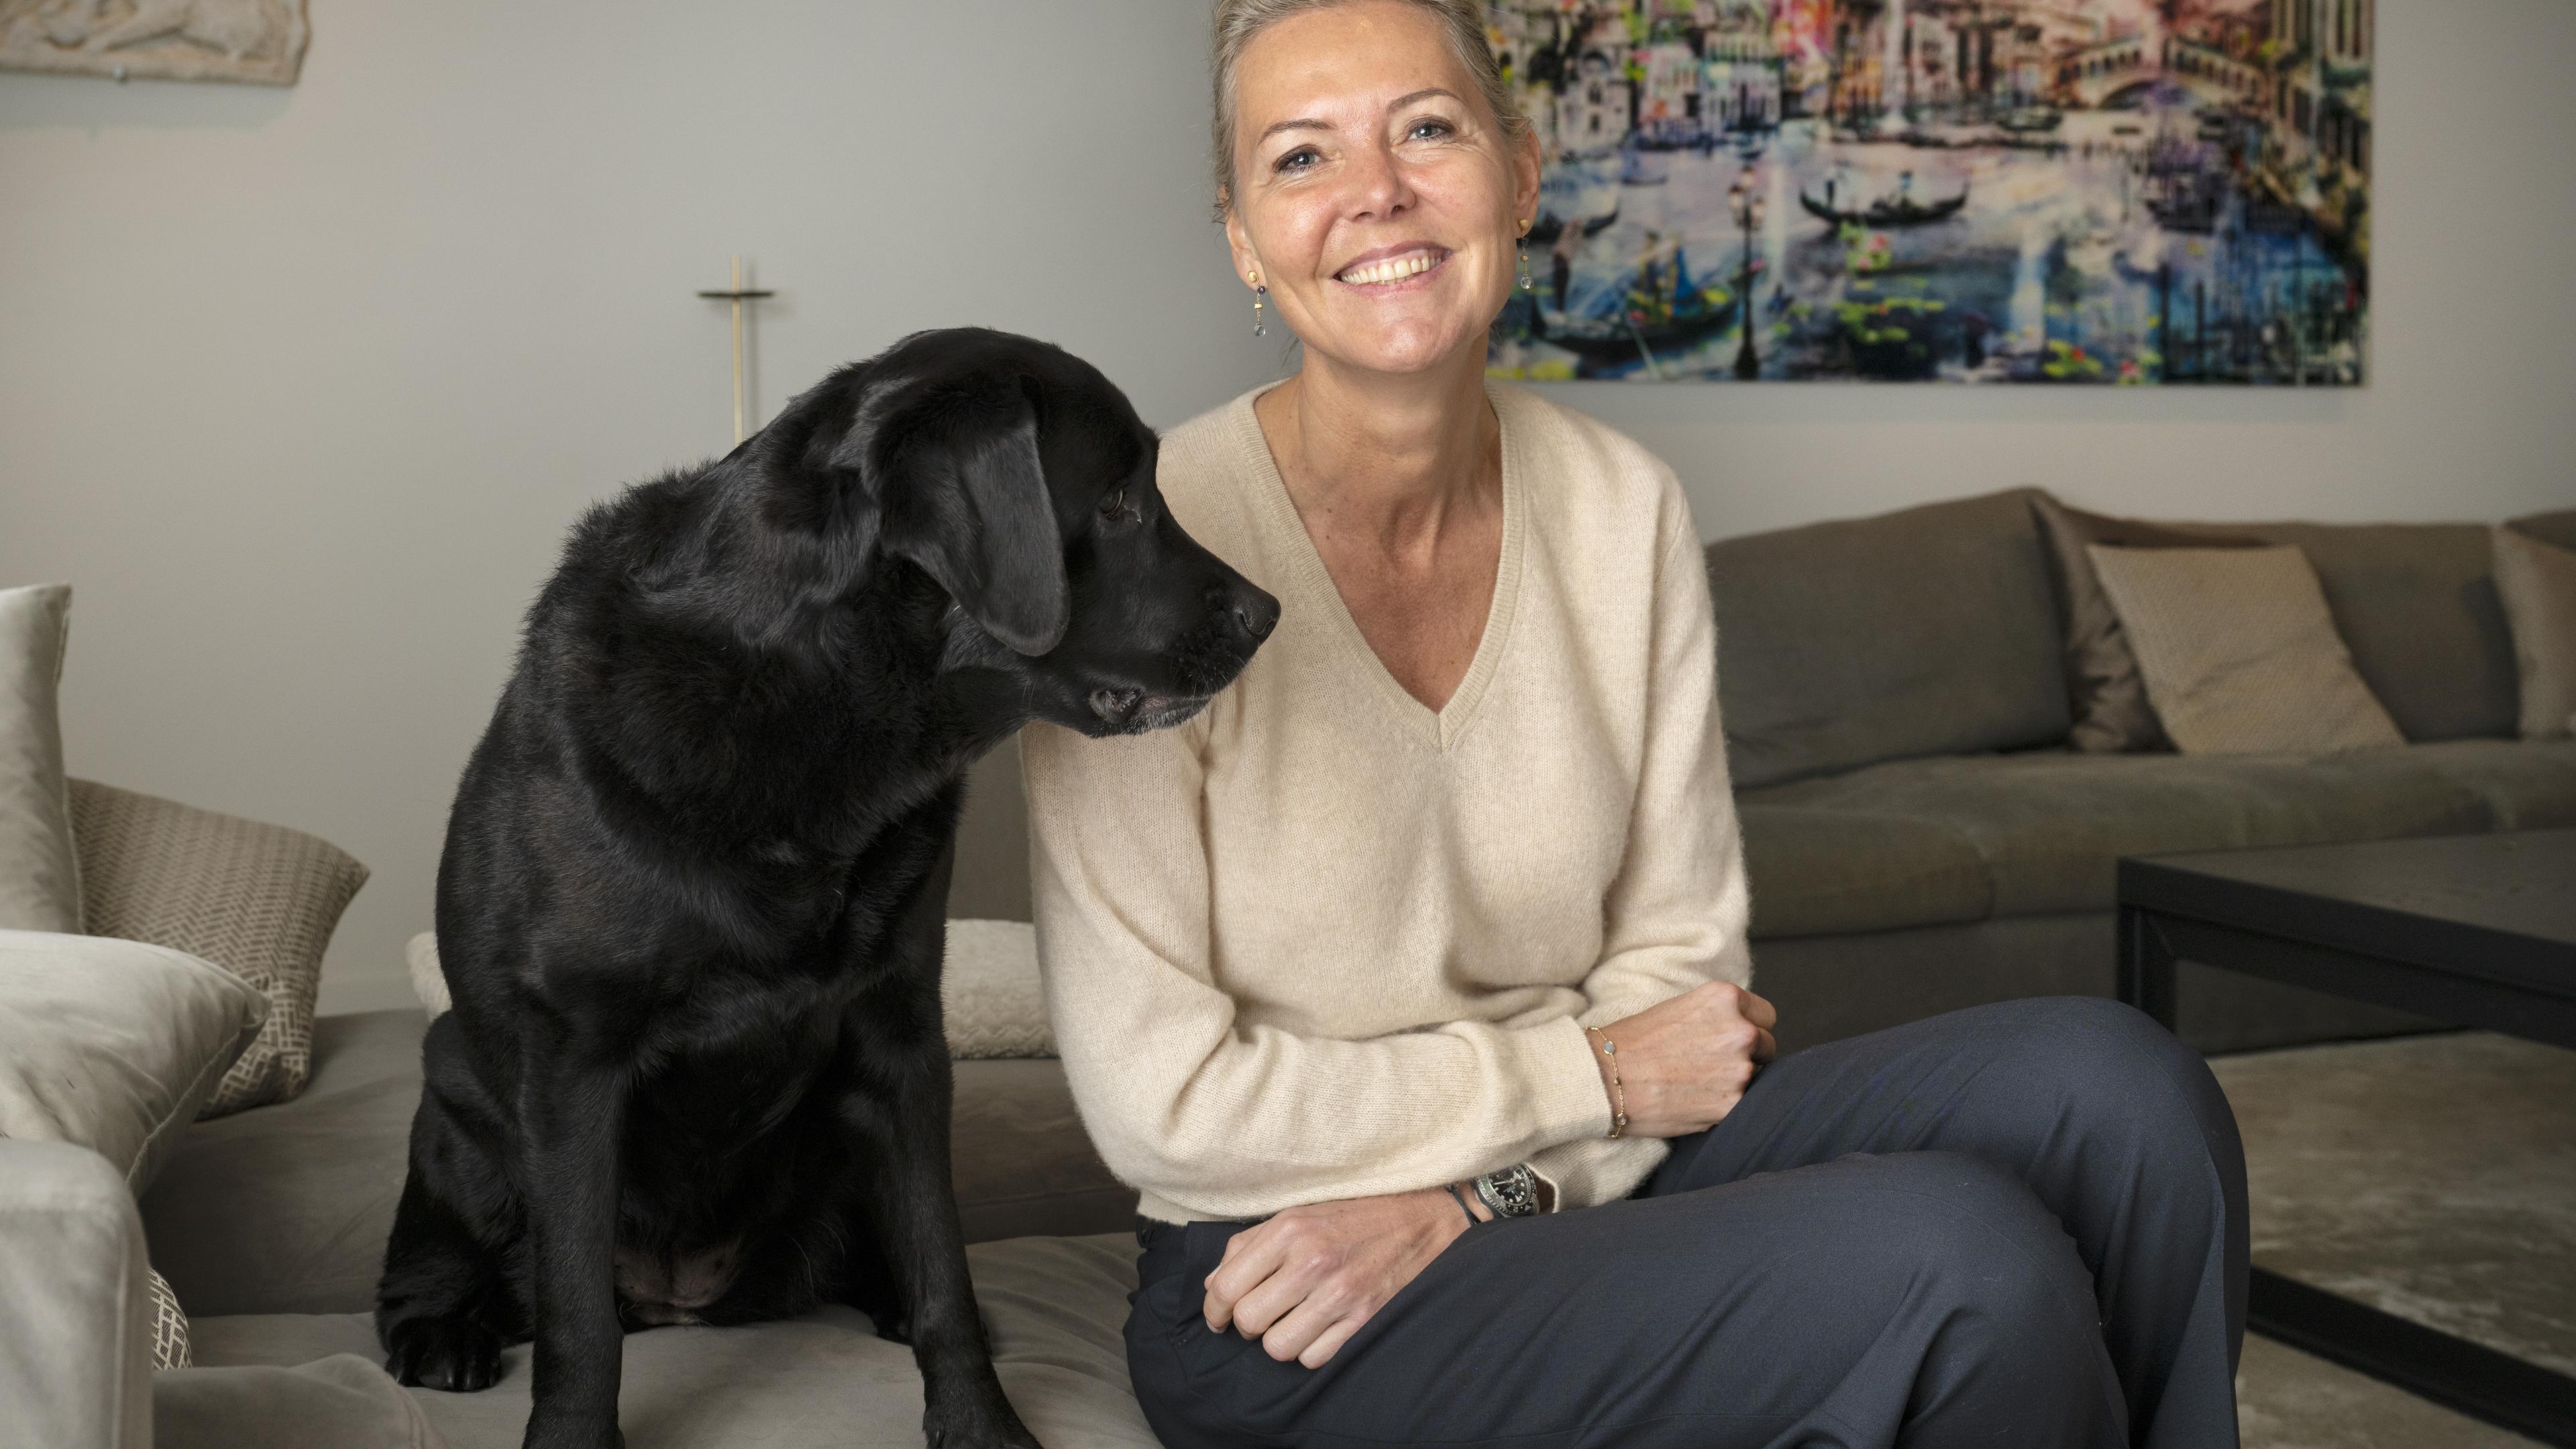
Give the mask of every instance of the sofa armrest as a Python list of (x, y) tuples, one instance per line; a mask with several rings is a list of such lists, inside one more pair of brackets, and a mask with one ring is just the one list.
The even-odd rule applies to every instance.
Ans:
[(146, 1243), (133, 1197), (120, 1171), (84, 1146), (45, 1141), (0, 1139), (0, 1302), (9, 1306), (0, 1321), (0, 1437), (14, 1443), (81, 1449), (150, 1449), (152, 1360)]

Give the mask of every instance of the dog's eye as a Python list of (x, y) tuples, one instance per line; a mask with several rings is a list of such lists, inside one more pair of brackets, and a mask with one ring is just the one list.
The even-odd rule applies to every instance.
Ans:
[(1109, 521), (1134, 521), (1140, 517), (1140, 512), (1129, 503), (1126, 489), (1122, 488), (1110, 492), (1099, 505), (1100, 516)]

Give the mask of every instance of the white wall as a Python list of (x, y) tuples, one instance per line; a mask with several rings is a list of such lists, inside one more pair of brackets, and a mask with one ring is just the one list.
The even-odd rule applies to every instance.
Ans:
[[(1204, 0), (772, 0), (724, 5), (317, 0), (303, 82), (292, 91), (7, 75), (0, 97), (0, 584), (68, 579), (78, 588), (64, 711), (73, 772), (321, 833), (375, 868), (333, 945), (325, 1009), (402, 1001), (399, 944), (423, 926), (449, 792), (508, 667), (518, 618), (582, 503), (729, 443), (725, 316), (690, 293), (719, 284), (735, 250), (779, 293), (756, 332), (763, 412), (826, 369), (922, 326), (981, 321), (1052, 338), (1095, 360), (1166, 426), (1276, 372), (1285, 350), (1257, 341), (1204, 206)], [(1970, 391), (1925, 387), (1570, 385), (1552, 391), (1636, 433), (1680, 468), (1710, 537), (2038, 481), (2083, 504), (2175, 517), (2490, 518), (2576, 501), (2576, 413), (2567, 379), (2576, 297), (2557, 255), (2576, 230), (2576, 8), (2558, 0), (2383, 0), (2379, 87), (2375, 382), (2354, 394)]]

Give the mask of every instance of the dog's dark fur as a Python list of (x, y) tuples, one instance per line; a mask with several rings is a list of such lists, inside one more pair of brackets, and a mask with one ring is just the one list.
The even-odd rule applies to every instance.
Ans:
[(993, 1371), (968, 1281), (949, 1175), (950, 1074), (938, 1006), (944, 911), (966, 766), (1031, 718), (1107, 735), (1178, 723), (1234, 678), (1276, 620), (1277, 604), (1191, 540), (1165, 512), (1154, 484), (1157, 440), (1105, 377), (1059, 349), (1002, 333), (924, 332), (826, 379), (723, 460), (636, 487), (585, 515), (528, 616), (516, 668), (461, 779), (438, 872), (434, 922), (455, 1009), (436, 1021), (376, 1318), (390, 1369), (403, 1383), (472, 1391), (495, 1381), (505, 1345), (534, 1338), (530, 1445), (615, 1445), (622, 1331), (668, 1322), (734, 1324), (850, 1302), (916, 1350), (931, 1445), (1031, 1445)]

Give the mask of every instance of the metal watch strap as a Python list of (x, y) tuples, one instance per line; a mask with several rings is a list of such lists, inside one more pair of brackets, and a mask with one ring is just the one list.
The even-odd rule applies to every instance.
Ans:
[(1538, 1211), (1535, 1174), (1527, 1164), (1516, 1164), (1474, 1180), (1473, 1187), (1478, 1198), (1496, 1218), (1531, 1216)]

